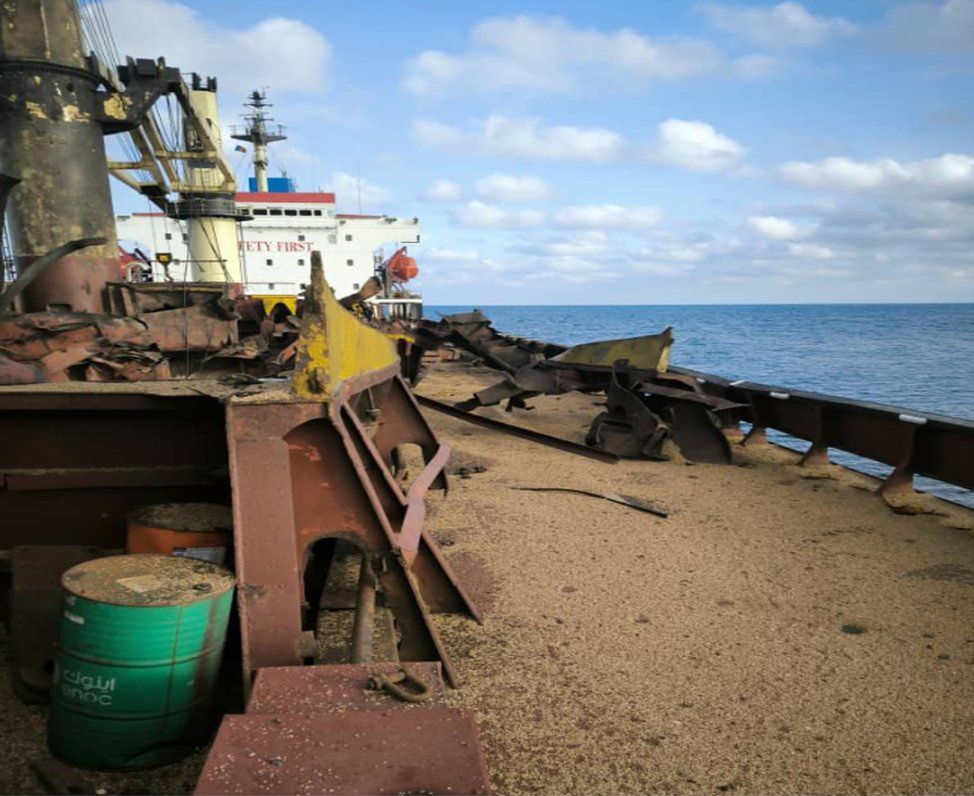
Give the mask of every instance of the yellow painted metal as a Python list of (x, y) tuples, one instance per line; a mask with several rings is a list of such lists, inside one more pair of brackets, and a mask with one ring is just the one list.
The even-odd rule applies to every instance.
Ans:
[[(219, 216), (194, 216), (186, 220), (188, 256), (193, 268), (193, 281), (242, 283), (242, 273), (239, 255), (236, 219)], [(222, 157), (222, 143), (215, 90), (190, 90), (189, 101), (195, 114), (209, 131), (214, 140), (218, 154), (212, 166), (208, 165), (211, 161), (188, 161), (186, 170), (189, 192), (193, 196), (203, 193), (212, 193), (219, 187), (232, 197), (235, 190), (235, 182), (225, 180), (225, 170), (218, 162)]]
[(630, 367), (646, 370), (667, 371), (669, 350), (674, 340), (671, 327), (667, 327), (664, 331), (658, 334), (611, 340), (600, 341), (578, 345), (552, 358), (555, 361), (567, 364), (603, 366), (609, 367), (619, 360), (627, 360)]
[(312, 252), (310, 281), (305, 298), (293, 384), (296, 396), (310, 400), (324, 400), (337, 391), (345, 379), (399, 364), (395, 344), (384, 334), (368, 326), (340, 305), (325, 280), (320, 251)]
[(292, 315), (296, 313), (297, 296), (284, 295), (254, 294), (249, 294), (250, 298), (261, 300), (266, 313), (270, 314), (277, 305), (284, 305)]

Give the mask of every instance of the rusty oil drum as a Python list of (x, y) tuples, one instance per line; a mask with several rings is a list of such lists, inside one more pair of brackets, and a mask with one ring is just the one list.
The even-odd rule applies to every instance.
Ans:
[(209, 560), (215, 563), (223, 563), (232, 528), (232, 512), (228, 506), (209, 503), (165, 503), (143, 507), (131, 513), (128, 518), (126, 552), (136, 554), (148, 553), (169, 554), (176, 553)]
[(233, 574), (219, 566), (190, 558), (158, 555), (120, 555), (89, 561), (69, 569), (62, 578), (63, 594), (48, 727), (48, 744), (55, 757), (78, 767), (100, 770), (129, 770), (161, 765), (181, 758), (205, 742), (212, 725), (210, 705), (219, 670), (234, 587)]

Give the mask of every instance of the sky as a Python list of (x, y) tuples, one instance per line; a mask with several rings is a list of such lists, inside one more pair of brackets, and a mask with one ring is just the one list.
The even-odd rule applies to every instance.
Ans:
[[(285, 169), (302, 190), (335, 190), (341, 212), (379, 212), (422, 219), (422, 244), (410, 248), (422, 271), (417, 283), (428, 304), (660, 304), (974, 301), (974, 0), (743, 3), (606, 0), (304, 2), (213, 0), (184, 4), (162, 0), (103, 0), (120, 52), (218, 77), (222, 123), (238, 122), (246, 93), (263, 86), (290, 138), (270, 148), (271, 175)], [(114, 192), (118, 211), (147, 210), (145, 200), (122, 187)], [(246, 177), (246, 156), (230, 152), (231, 163)]]

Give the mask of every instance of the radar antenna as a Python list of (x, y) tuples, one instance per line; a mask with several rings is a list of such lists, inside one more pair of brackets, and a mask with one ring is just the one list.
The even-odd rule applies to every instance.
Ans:
[(267, 101), (265, 89), (255, 89), (249, 96), (244, 106), (249, 109), (243, 116), (246, 124), (233, 126), (231, 133), (232, 139), (250, 142), (253, 147), (253, 161), (257, 192), (268, 192), (267, 168), (268, 164), (267, 153), (267, 144), (287, 139), (284, 126), (277, 124), (272, 124), (273, 120), (265, 111), (273, 105)]

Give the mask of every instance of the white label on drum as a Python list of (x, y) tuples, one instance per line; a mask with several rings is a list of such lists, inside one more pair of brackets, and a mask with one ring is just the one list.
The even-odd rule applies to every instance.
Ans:
[(158, 589), (165, 585), (165, 580), (159, 576), (149, 575), (144, 575), (118, 579), (116, 582), (125, 588), (141, 594)]

